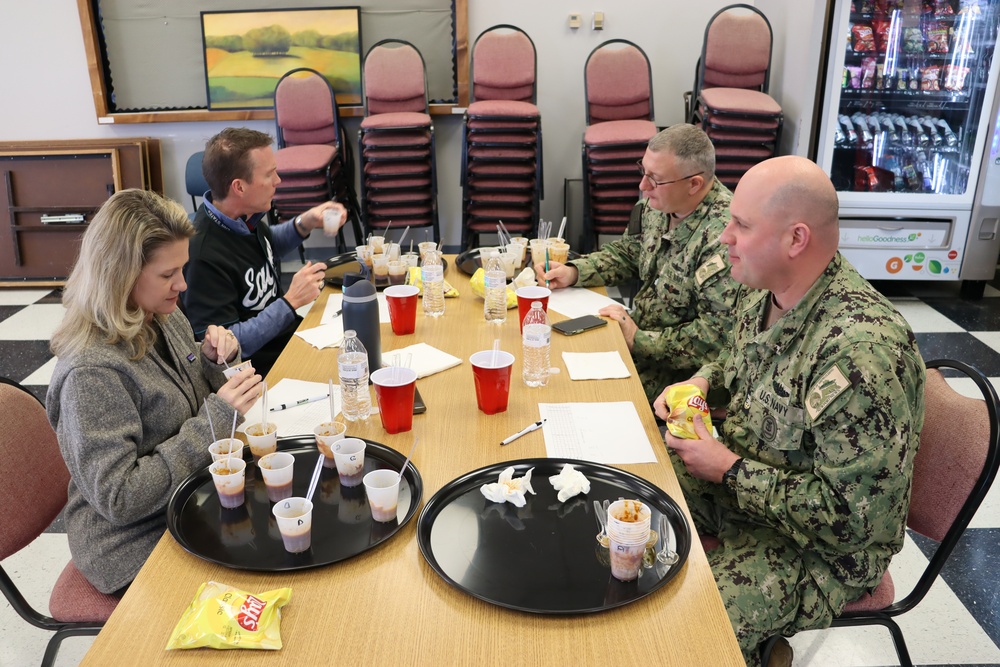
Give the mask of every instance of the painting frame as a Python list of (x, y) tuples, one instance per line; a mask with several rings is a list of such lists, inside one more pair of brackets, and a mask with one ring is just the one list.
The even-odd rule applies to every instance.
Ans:
[(361, 101), (361, 10), (357, 5), (282, 9), (201, 11), (202, 46), (208, 109), (212, 111), (270, 109), (274, 107), (274, 88), (285, 73), (297, 68), (308, 67), (319, 71), (333, 87), (338, 105), (359, 105)]

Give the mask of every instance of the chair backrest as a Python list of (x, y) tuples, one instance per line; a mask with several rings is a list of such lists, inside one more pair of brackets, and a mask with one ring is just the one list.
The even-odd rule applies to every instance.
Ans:
[(286, 73), (277, 83), (274, 95), (275, 115), (277, 131), (277, 143), (279, 148), (311, 144), (324, 144), (339, 147), (340, 127), (339, 114), (332, 86), (318, 71), (308, 68), (297, 68)]
[(368, 51), (363, 61), (362, 96), (366, 116), (384, 113), (405, 112), (428, 113), (426, 79), (426, 67), (421, 53), (411, 43), (396, 39), (386, 39), (375, 44)]
[[(929, 361), (925, 391), (925, 418), (918, 451), (915, 458), (911, 497), (907, 526), (939, 543), (917, 585), (904, 599), (891, 606), (902, 611), (916, 604), (929, 589), (986, 495), (1000, 468), (1000, 422), (997, 392), (987, 378), (978, 370), (961, 362), (950, 360)], [(955, 369), (972, 378), (984, 399), (968, 398), (951, 388), (937, 368)]]
[(5, 378), (0, 378), (0, 457), (6, 464), (0, 467), (0, 522), (4, 526), (0, 533), (0, 561), (26, 546), (47, 528), (66, 504), (70, 476), (61, 454), (55, 432), (49, 424), (45, 410), (40, 401), (19, 384)]
[(617, 120), (653, 120), (653, 108), (651, 67), (647, 56), (641, 48), (628, 40), (614, 39), (602, 43), (591, 52), (585, 64), (585, 88), (587, 124)]
[(521, 28), (507, 24), (499, 24), (488, 29), (477, 37), (471, 54), (470, 98), (471, 102), (487, 100), (509, 100), (535, 103), (537, 90), (536, 83), (536, 52), (533, 42)]
[(185, 184), (187, 193), (191, 196), (193, 208), (197, 208), (196, 197), (203, 197), (209, 188), (202, 171), (202, 164), (204, 151), (200, 151), (193, 154), (188, 158), (185, 169)]
[(741, 3), (728, 6), (716, 13), (710, 20), (706, 29), (696, 82), (695, 97), (702, 88), (723, 87), (751, 89), (763, 92), (768, 92), (772, 43), (771, 25), (762, 12), (753, 6)]

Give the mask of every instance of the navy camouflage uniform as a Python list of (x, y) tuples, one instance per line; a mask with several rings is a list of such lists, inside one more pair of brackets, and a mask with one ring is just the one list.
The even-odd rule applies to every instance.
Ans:
[(581, 286), (620, 285), (639, 279), (642, 285), (634, 298), (631, 316), (638, 327), (632, 351), (632, 356), (648, 399), (651, 403), (667, 385), (690, 378), (697, 369), (715, 359), (723, 347), (731, 324), (731, 310), (739, 284), (731, 278), (727, 250), (718, 240), (729, 219), (730, 191), (717, 180), (697, 208), (673, 229), (669, 230), (670, 216), (649, 206), (645, 199), (636, 205), (642, 209), (639, 234), (626, 232), (621, 239), (606, 244), (598, 251), (567, 263), (576, 267), (579, 273), (577, 284)]
[(716, 484), (693, 478), (676, 455), (671, 458), (699, 533), (717, 535), (722, 545), (707, 554), (747, 664), (759, 664), (758, 645), (774, 634), (826, 627), (846, 604), (877, 585), (892, 556), (902, 548), (913, 466), (924, 415), (924, 366), (910, 328), (899, 313), (838, 254), (803, 299), (767, 330), (762, 330), (771, 293), (743, 288), (736, 305), (733, 347), (696, 374), (730, 391), (727, 418), (718, 425), (720, 440), (743, 459), (733, 484)]

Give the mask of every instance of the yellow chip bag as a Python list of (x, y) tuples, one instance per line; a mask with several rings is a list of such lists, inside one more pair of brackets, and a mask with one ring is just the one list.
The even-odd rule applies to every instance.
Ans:
[[(470, 280), (470, 286), (474, 295), (485, 300), (485, 273), (484, 269), (480, 267), (475, 272)], [(506, 303), (507, 309), (517, 308), (517, 297), (514, 290), (509, 285), (506, 290)]]
[[(406, 284), (412, 285), (418, 288), (418, 294), (422, 296), (423, 291), (422, 274), (420, 267), (409, 267), (408, 274), (405, 281)], [(445, 280), (443, 284), (445, 298), (455, 298), (459, 296), (459, 292)]]
[(172, 632), (166, 650), (206, 647), (221, 649), (243, 648), (276, 650), (281, 648), (280, 628), (281, 608), (291, 599), (291, 588), (278, 589), (257, 595), (238, 590), (228, 585), (210, 581), (201, 585), (192, 603), (184, 613)]
[(711, 433), (712, 429), (709, 407), (704, 394), (695, 384), (683, 384), (670, 387), (666, 392), (665, 401), (670, 410), (666, 421), (668, 429), (675, 437), (687, 439), (698, 439), (693, 423), (694, 415), (700, 414), (707, 430)]

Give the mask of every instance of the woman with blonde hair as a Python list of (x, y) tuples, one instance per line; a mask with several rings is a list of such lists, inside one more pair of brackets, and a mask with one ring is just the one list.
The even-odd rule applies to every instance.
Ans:
[(101, 593), (120, 593), (134, 578), (164, 531), (166, 503), (182, 479), (211, 463), (208, 447), (213, 439), (209, 420), (227, 433), (236, 412), (239, 421), (258, 396), (261, 378), (249, 367), (227, 381), (221, 371), (239, 361), (239, 344), (225, 328), (210, 326), (200, 347), (186, 318), (177, 308), (179, 294), (186, 289), (183, 272), (193, 228), (181, 206), (150, 191), (130, 189), (114, 194), (98, 211), (83, 237), (79, 258), (66, 284), (63, 298), (66, 314), (50, 344), (58, 359), (47, 397), (47, 411), (71, 475), (65, 517), (70, 548), (77, 567)]

